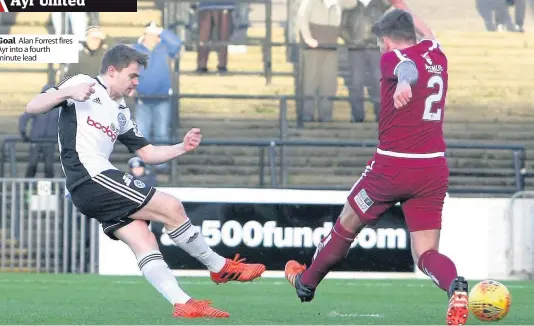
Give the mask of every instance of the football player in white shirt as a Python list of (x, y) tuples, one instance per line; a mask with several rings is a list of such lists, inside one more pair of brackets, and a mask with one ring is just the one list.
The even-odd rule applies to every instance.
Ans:
[(177, 198), (147, 186), (130, 174), (117, 169), (108, 160), (117, 139), (148, 164), (159, 164), (169, 161), (195, 149), (201, 141), (200, 129), (192, 129), (186, 134), (182, 143), (169, 146), (153, 146), (140, 134), (129, 110), (125, 105), (124, 98), (136, 88), (141, 66), (147, 65), (147, 56), (126, 45), (118, 44), (107, 51), (103, 58), (100, 76), (94, 78), (84, 75), (78, 75), (67, 79), (51, 91), (38, 95), (27, 104), (26, 112), (39, 115), (61, 105), (58, 132), (61, 163), (67, 179), (66, 185), (74, 204), (83, 214), (100, 222), (105, 232), (110, 238), (122, 241), (128, 245), (136, 256), (140, 270), (147, 279), (174, 307), (174, 316), (192, 318), (199, 317), (228, 318), (228, 313), (212, 307), (209, 301), (193, 299), (181, 289), (159, 250), (155, 237), (148, 227), (149, 221), (156, 221), (164, 224), (168, 234), (175, 244), (205, 265), (215, 283), (225, 283), (229, 281), (247, 282), (261, 276), (265, 269), (263, 264), (246, 264), (236, 256), (234, 260), (224, 258), (213, 251), (207, 244), (198, 227), (193, 225), (187, 216), (182, 204)]

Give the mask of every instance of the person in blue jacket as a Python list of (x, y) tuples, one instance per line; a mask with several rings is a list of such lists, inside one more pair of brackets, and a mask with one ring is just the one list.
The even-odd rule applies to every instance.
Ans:
[[(161, 28), (153, 21), (146, 25), (144, 33), (133, 47), (137, 50), (149, 55), (148, 65), (141, 73), (137, 90), (138, 99), (136, 105), (136, 120), (139, 129), (144, 136), (152, 142), (159, 143), (167, 143), (171, 141), (170, 137), (171, 105), (170, 99), (155, 99), (141, 98), (144, 96), (167, 96), (172, 94), (171, 75), (170, 63), (179, 53), (182, 43), (179, 37), (171, 31)], [(164, 172), (168, 170), (168, 166), (164, 164), (156, 167), (159, 172)]]

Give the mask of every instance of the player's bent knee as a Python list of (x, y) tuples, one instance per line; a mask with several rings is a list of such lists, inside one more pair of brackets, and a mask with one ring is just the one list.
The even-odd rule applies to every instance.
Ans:
[(353, 232), (357, 232), (366, 225), (351, 206), (349, 202), (347, 201), (344, 206), (339, 218), (341, 223), (346, 229), (351, 231)]
[(166, 220), (165, 224), (174, 228), (179, 226), (184, 223), (187, 218), (183, 204), (178, 199), (174, 198), (169, 198), (166, 204), (165, 214)]
[(177, 227), (182, 224), (187, 218), (183, 204), (176, 198), (168, 194), (157, 191), (145, 207), (131, 216), (133, 218), (160, 222), (171, 227)]

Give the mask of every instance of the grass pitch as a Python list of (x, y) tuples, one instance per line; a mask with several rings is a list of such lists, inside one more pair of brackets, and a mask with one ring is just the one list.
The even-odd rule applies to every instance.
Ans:
[[(2, 324), (145, 324), (291, 324), (308, 325), (312, 324), (421, 325), (445, 325), (446, 295), (427, 280), (325, 280), (318, 291), (315, 300), (310, 303), (302, 304), (284, 279), (266, 279), (244, 284), (231, 283), (217, 286), (206, 277), (179, 278), (181, 286), (190, 294), (200, 299), (212, 299), (216, 307), (227, 310), (232, 316), (228, 319), (176, 319), (171, 317), (171, 306), (141, 277), (109, 277), (90, 275), (0, 274), (0, 315)], [(505, 282), (512, 294), (512, 309), (507, 318), (497, 324), (531, 324), (534, 319), (534, 311), (531, 307), (531, 299), (534, 295), (534, 287), (531, 282)], [(484, 324), (471, 315), (467, 324), (478, 325)]]

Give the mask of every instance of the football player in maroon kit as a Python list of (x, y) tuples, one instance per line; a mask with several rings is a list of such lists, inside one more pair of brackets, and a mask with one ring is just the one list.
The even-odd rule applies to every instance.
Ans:
[(443, 206), (448, 186), (449, 171), (445, 155), (446, 147), (443, 132), (443, 121), (448, 82), (448, 65), (446, 56), (439, 45), (433, 38), (417, 41), (413, 16), (407, 11), (395, 9), (386, 14), (372, 26), (383, 54), (381, 60), (381, 109), (378, 126), (379, 144), (376, 151), (362, 175), (351, 190), (346, 203), (335, 225), (328, 236), (322, 239), (308, 268), (295, 261), (289, 261), (286, 265), (285, 273), (288, 280), (296, 289), (297, 296), (304, 302), (311, 301), (319, 284), (335, 264), (346, 257), (352, 243), (363, 227), (376, 221), (390, 207), (400, 202), (411, 237), (411, 249), (415, 264), (443, 290), (448, 293), (449, 303), (446, 319), (449, 325), (465, 325), (468, 313), (468, 285), (465, 279), (457, 274), (456, 266), (450, 258), (438, 252)]

